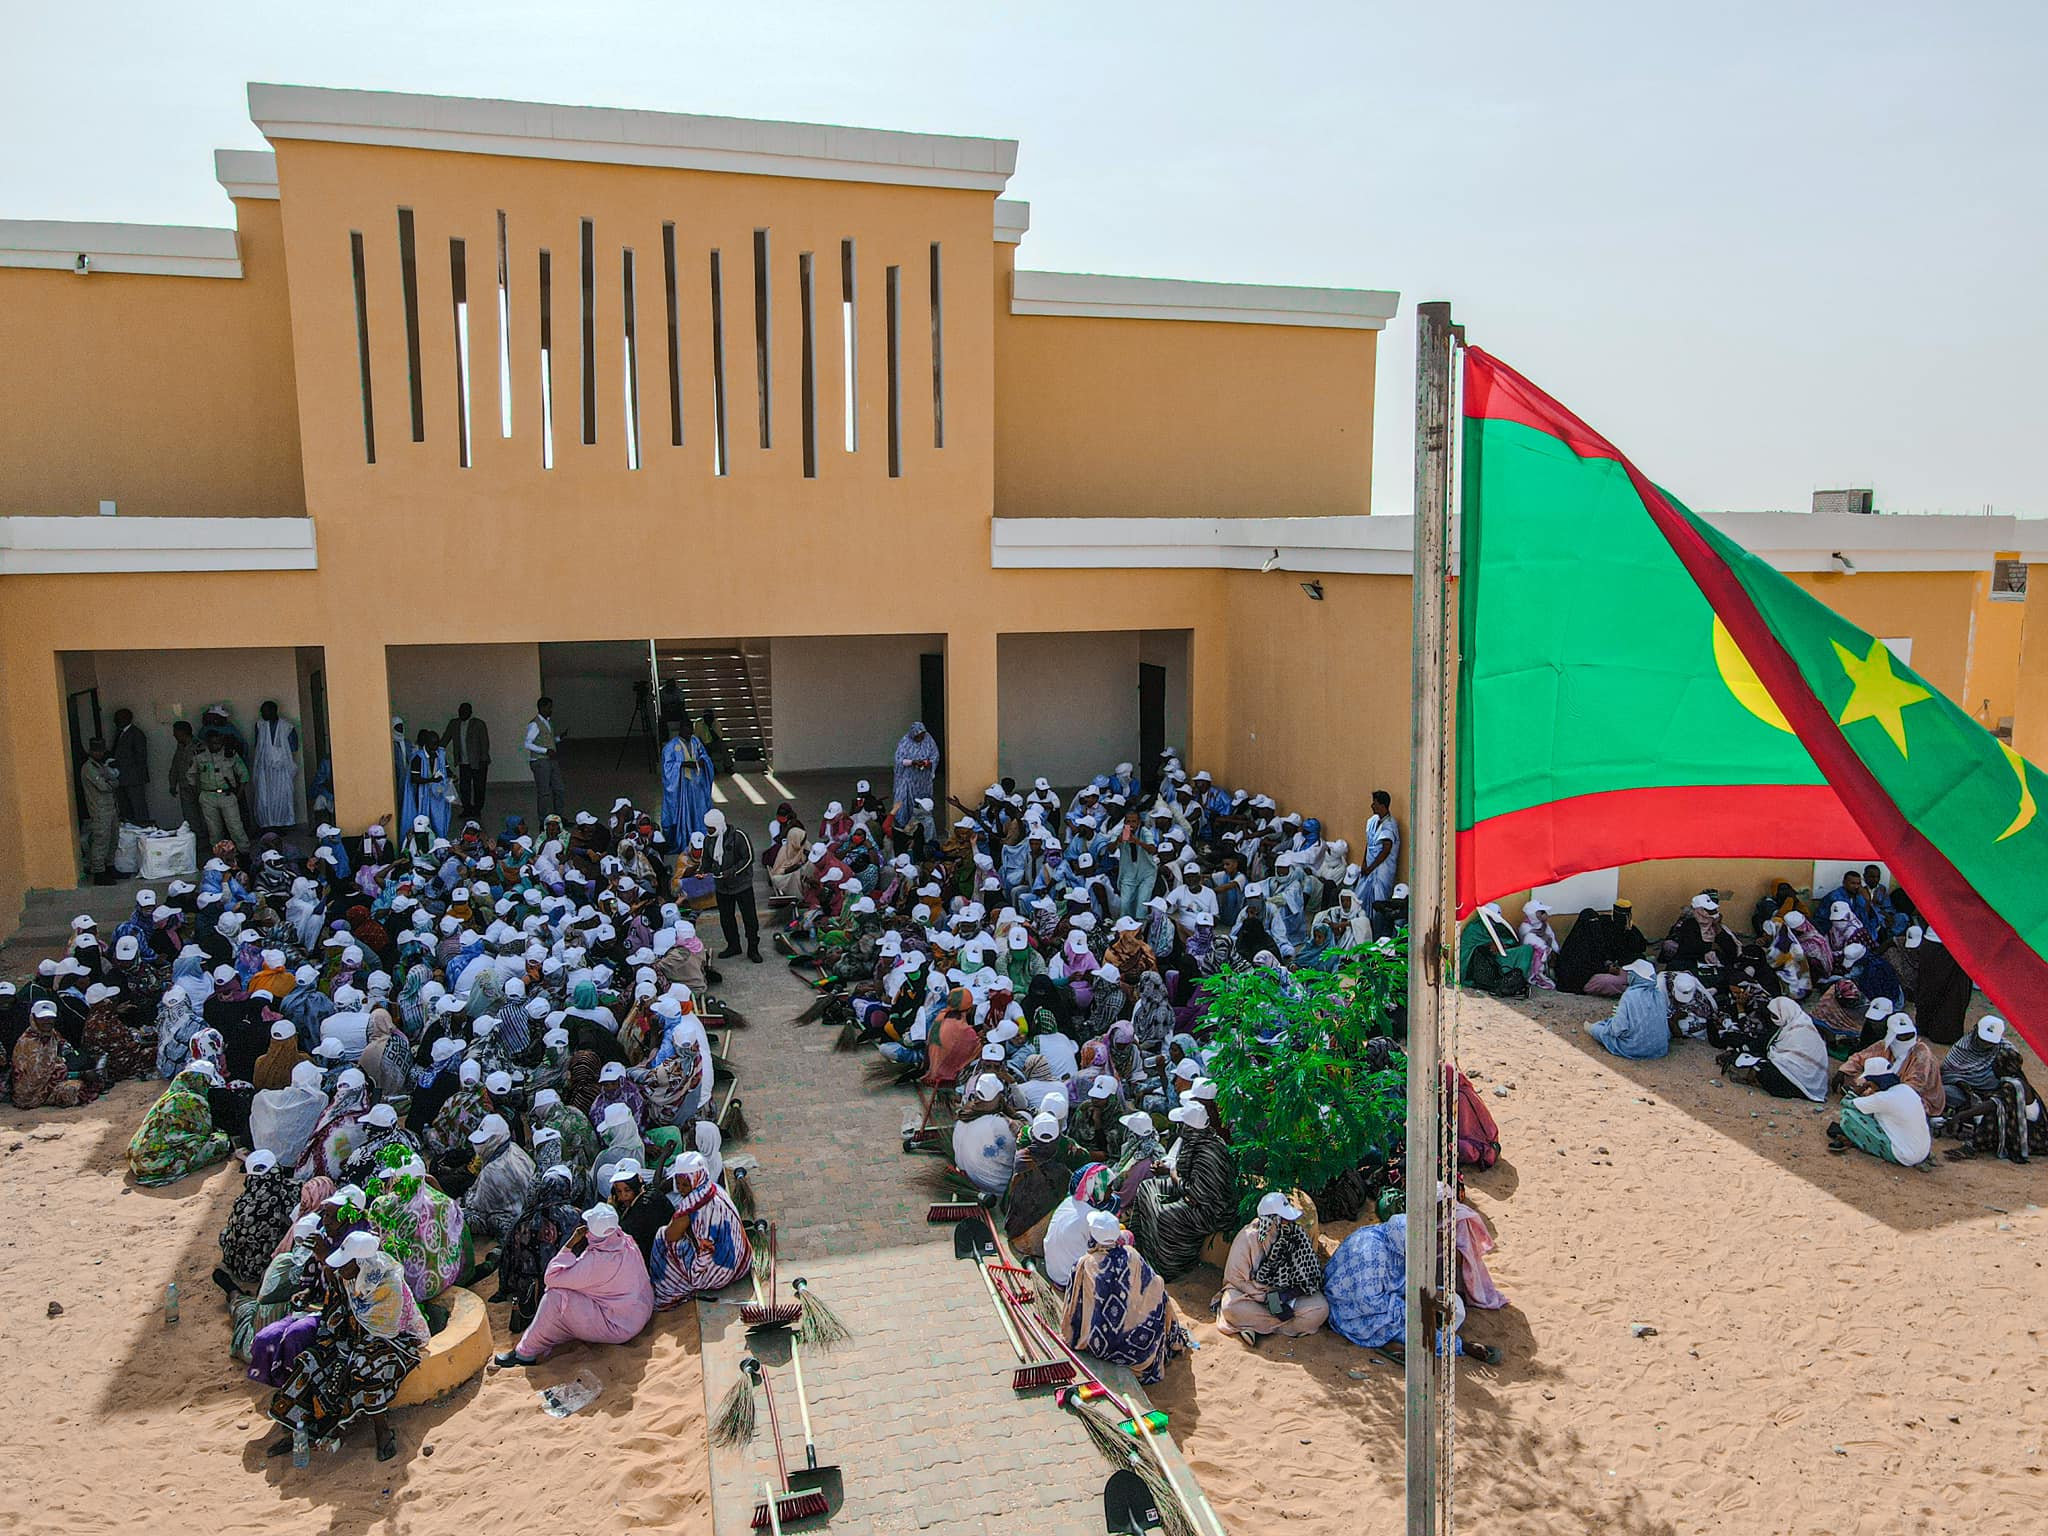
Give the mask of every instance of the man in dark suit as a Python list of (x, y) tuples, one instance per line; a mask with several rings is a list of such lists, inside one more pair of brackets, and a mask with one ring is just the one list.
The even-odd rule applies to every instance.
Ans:
[(491, 760), (489, 734), (486, 722), (474, 715), (471, 704), (466, 701), (460, 704), (456, 716), (448, 722), (442, 736), (446, 747), (448, 768), (455, 775), (464, 820), (481, 819)]
[(111, 760), (117, 771), (117, 796), (121, 821), (147, 825), (151, 818), (148, 794), (148, 746), (146, 736), (128, 708), (115, 710), (114, 719), (115, 731), (110, 753)]

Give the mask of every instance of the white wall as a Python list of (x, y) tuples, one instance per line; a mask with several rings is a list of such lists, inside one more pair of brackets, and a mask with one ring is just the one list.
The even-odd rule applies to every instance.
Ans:
[(779, 772), (878, 766), (892, 761), (895, 744), (922, 709), (919, 656), (943, 651), (943, 640), (936, 636), (782, 637), (769, 642), (775, 768)]
[[(551, 696), (555, 704), (553, 720), (558, 728), (585, 739), (620, 738), (625, 734), (634, 706), (633, 684), (650, 680), (646, 641), (546, 643), (538, 647), (539, 692)], [(531, 695), (518, 715), (521, 737), (534, 705)]]
[(521, 744), (541, 685), (540, 647), (534, 643), (388, 647), (386, 654), (393, 713), (405, 717), (408, 741), (415, 740), (420, 729), (442, 730), (466, 699), (490, 730), (492, 757), (491, 782), (530, 783)]
[(301, 725), (301, 758), (296, 801), (303, 821), (305, 783), (311, 770), (304, 761), (312, 743), (300, 717), (298, 657), (292, 648), (99, 652), (93, 655), (105, 731), (111, 739), (115, 709), (131, 708), (149, 743), (150, 807), (157, 822), (175, 827), (179, 819), (178, 802), (166, 785), (173, 747), (172, 721), (189, 718), (196, 730), (204, 707), (225, 699), (246, 739), (253, 730), (260, 702), (274, 698), (284, 716)]
[[(1112, 770), (1119, 761), (1136, 761), (1138, 746), (1137, 669), (1140, 637), (1137, 631), (998, 635), (998, 772), (1027, 784), (1041, 774), (1061, 786), (1073, 785)], [(985, 785), (963, 785), (953, 791), (971, 804)]]

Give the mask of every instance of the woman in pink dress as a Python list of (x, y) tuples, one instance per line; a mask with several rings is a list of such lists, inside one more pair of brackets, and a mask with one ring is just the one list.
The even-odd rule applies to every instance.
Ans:
[(556, 1348), (575, 1341), (611, 1345), (631, 1340), (647, 1325), (654, 1308), (652, 1285), (637, 1244), (621, 1228), (617, 1211), (602, 1203), (583, 1211), (583, 1224), (549, 1263), (545, 1276), (545, 1292), (530, 1324), (514, 1349), (494, 1357), (499, 1367), (530, 1366), (547, 1357)]

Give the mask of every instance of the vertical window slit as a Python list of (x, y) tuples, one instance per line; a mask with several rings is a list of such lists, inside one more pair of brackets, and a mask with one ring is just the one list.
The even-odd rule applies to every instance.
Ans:
[(726, 398), (722, 306), (722, 284), (721, 253), (714, 249), (710, 254), (710, 287), (713, 411), (713, 441), (714, 475), (721, 476), (728, 474)]
[(887, 458), (890, 477), (901, 477), (900, 312), (900, 266), (888, 265), (885, 275)]
[(554, 468), (554, 430), (552, 400), (551, 252), (542, 248), (538, 255), (538, 303), (540, 355), (541, 413), (543, 468)]
[(412, 441), (423, 443), (425, 436), (414, 217), (412, 209), (398, 209), (398, 228), (409, 378)]
[(815, 349), (813, 254), (804, 251), (799, 258), (801, 345), (801, 424), (803, 475), (815, 479), (817, 472)]
[(629, 469), (641, 468), (639, 420), (634, 252), (625, 248), (622, 263), (622, 278), (624, 365), (623, 397), (627, 464)]
[(850, 453), (856, 451), (858, 444), (857, 383), (858, 376), (857, 351), (855, 260), (855, 245), (852, 239), (841, 241), (842, 314), (842, 395), (844, 422), (844, 449)]
[(680, 343), (675, 228), (674, 223), (666, 223), (663, 232), (669, 407), (672, 445), (680, 446), (684, 443), (680, 357)]
[(363, 236), (360, 231), (352, 231), (350, 237), (359, 363), (362, 412), (366, 462), (372, 464), (376, 463), (370, 346), (366, 290), (366, 268)]
[(771, 448), (771, 397), (769, 245), (769, 230), (756, 228), (753, 237), (753, 270), (754, 318), (760, 447), (765, 450)]
[(934, 448), (944, 448), (944, 402), (941, 249), (939, 241), (930, 245), (930, 269), (929, 278)]
[(586, 445), (594, 445), (597, 439), (597, 391), (595, 367), (594, 266), (594, 224), (586, 218), (581, 223), (580, 249), (581, 301), (581, 390), (582, 418), (581, 441)]
[(458, 409), (458, 462), (461, 467), (471, 467), (471, 374), (469, 320), (466, 286), (466, 242), (458, 238), (450, 238), (450, 276), (456, 355), (456, 394)]
[(500, 209), (497, 214), (497, 290), (499, 357), (499, 389), (501, 436), (510, 439), (513, 429), (513, 404), (512, 400), (508, 246), (506, 213)]

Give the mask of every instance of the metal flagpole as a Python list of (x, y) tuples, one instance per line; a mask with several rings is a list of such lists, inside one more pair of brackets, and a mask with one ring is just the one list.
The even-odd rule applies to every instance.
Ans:
[(1418, 305), (1416, 393), (1410, 849), (1410, 947), (1406, 1153), (1406, 1503), (1408, 1536), (1448, 1536), (1453, 1528), (1454, 1335), (1449, 1326), (1454, 1291), (1455, 1094), (1446, 1092), (1455, 1028), (1450, 982), (1455, 939), (1452, 905), (1452, 773), (1449, 604), (1451, 511), (1450, 494), (1452, 324), (1448, 302)]

